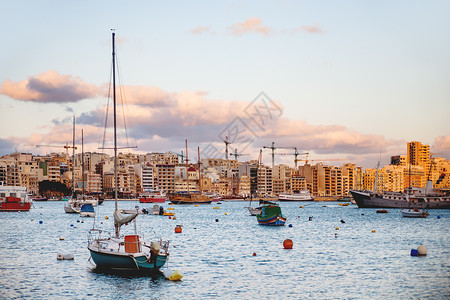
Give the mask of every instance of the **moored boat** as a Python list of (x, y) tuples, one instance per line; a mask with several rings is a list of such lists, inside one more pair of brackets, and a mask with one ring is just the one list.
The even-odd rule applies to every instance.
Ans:
[(283, 217), (281, 212), (281, 208), (277, 205), (263, 205), (261, 208), (261, 213), (257, 215), (256, 215), (258, 223), (261, 225), (270, 226), (284, 226), (287, 219)]
[(387, 191), (382, 194), (378, 194), (368, 191), (356, 191), (352, 190), (350, 191), (355, 201), (359, 208), (407, 208), (430, 209), (450, 209), (450, 195), (445, 194), (428, 188), (425, 189), (416, 188), (412, 189), (409, 189), (404, 192), (389, 192)]
[(29, 211), (31, 207), (32, 201), (29, 197), (27, 191), (26, 187), (18, 186), (5, 186), (1, 184), (0, 187), (0, 211)]
[(139, 198), (139, 202), (142, 203), (164, 203), (168, 198), (166, 194), (164, 192), (160, 191), (151, 191), (143, 194)]
[[(132, 214), (126, 215), (119, 211), (117, 198), (118, 192), (118, 188), (117, 184), (118, 180), (117, 129), (116, 122), (114, 122), (114, 179), (115, 183), (114, 188), (114, 198), (115, 202), (114, 219), (115, 235), (111, 237), (102, 235), (102, 230), (98, 229), (90, 229), (88, 239), (88, 247), (91, 257), (98, 269), (141, 271), (157, 271), (166, 263), (168, 255), (169, 242), (161, 239), (154, 241), (147, 241), (141, 236), (137, 234), (136, 217), (138, 216), (138, 212)], [(112, 36), (112, 64), (113, 68), (112, 77), (112, 91), (114, 107), (114, 121), (116, 120), (116, 108), (115, 65), (116, 61), (115, 56), (115, 34), (113, 31)], [(122, 236), (120, 233), (121, 226), (134, 221), (134, 234)]]
[(429, 214), (429, 213), (420, 209), (403, 209), (402, 208), (401, 213), (403, 217), (416, 218), (426, 218)]
[(278, 196), (278, 200), (281, 201), (314, 201), (314, 199), (311, 195), (309, 191), (310, 190), (304, 189), (306, 190), (294, 191), (294, 193), (287, 193), (279, 194)]
[(80, 217), (95, 217), (95, 211), (93, 205), (89, 203), (87, 203), (82, 205), (79, 214), (80, 212)]

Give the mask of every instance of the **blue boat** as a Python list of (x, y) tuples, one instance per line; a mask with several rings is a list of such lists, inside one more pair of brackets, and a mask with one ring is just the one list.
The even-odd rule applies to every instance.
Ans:
[(80, 213), (80, 217), (95, 217), (95, 211), (93, 205), (89, 203), (88, 203), (81, 205)]
[(261, 208), (261, 213), (257, 215), (256, 215), (258, 223), (261, 225), (270, 226), (284, 226), (287, 219), (283, 217), (281, 212), (281, 208), (277, 205), (263, 205)]

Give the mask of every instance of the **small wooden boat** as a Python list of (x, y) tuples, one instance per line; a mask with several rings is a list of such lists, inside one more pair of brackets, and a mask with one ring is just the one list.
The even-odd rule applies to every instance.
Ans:
[(284, 226), (287, 219), (283, 217), (281, 212), (281, 208), (277, 205), (263, 205), (261, 208), (261, 213), (257, 215), (256, 215), (258, 223), (261, 225), (270, 226)]
[(388, 213), (388, 211), (383, 209), (384, 210), (377, 210), (376, 213)]
[(420, 209), (402, 209), (401, 212), (403, 217), (416, 218), (426, 218), (429, 214), (429, 213)]

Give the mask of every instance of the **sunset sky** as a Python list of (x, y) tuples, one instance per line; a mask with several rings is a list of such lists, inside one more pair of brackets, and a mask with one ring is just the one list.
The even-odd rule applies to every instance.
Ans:
[[(232, 141), (230, 149), (246, 154), (240, 160), (257, 159), (260, 147), (272, 145), (297, 147), (299, 152), (309, 152), (309, 159), (340, 159), (367, 167), (375, 167), (381, 156), (381, 165), (388, 164), (391, 155), (406, 154), (407, 141), (418, 141), (431, 146), (431, 151), (450, 160), (450, 1), (149, 1), (2, 1), (2, 46), (0, 50), (0, 155), (16, 152), (47, 153), (65, 150), (57, 148), (35, 148), (36, 144), (63, 145), (72, 142), (72, 117), (77, 119), (77, 144), (81, 144), (81, 129), (84, 129), (84, 151), (101, 151), (102, 120), (111, 70), (111, 29), (115, 28), (120, 76), (137, 147), (133, 152), (182, 152), (186, 138), (194, 161), (198, 145), (204, 155), (223, 156), (225, 135)], [(278, 155), (275, 162), (293, 165), (293, 157)], [(264, 163), (270, 164), (270, 151), (264, 149)], [(276, 153), (291, 153), (290, 149), (278, 149)]]

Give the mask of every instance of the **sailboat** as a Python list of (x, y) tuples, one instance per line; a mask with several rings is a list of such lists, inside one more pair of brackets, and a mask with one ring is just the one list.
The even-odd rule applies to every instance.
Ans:
[(75, 115), (73, 118), (73, 140), (72, 151), (73, 149), (72, 158), (72, 196), (68, 199), (67, 203), (64, 207), (65, 212), (68, 213), (80, 213), (80, 211), (82, 204), (79, 200), (75, 198), (74, 194), (75, 190), (74, 168), (75, 150), (76, 149), (75, 144)]
[[(106, 237), (102, 235), (102, 230), (98, 229), (92, 229), (89, 231), (88, 244), (88, 248), (93, 261), (99, 269), (116, 270), (143, 271), (157, 271), (167, 262), (169, 242), (161, 240), (153, 241), (144, 240), (142, 236), (138, 235), (135, 218), (138, 216), (138, 212), (131, 214), (124, 214), (119, 211), (117, 197), (118, 193), (117, 189), (118, 183), (117, 135), (116, 112), (115, 60), (115, 34), (113, 31), (112, 36), (112, 55), (113, 65), (112, 78), (114, 114), (114, 154), (115, 202), (114, 219), (115, 235)], [(134, 221), (134, 235), (120, 235), (121, 226)]]

